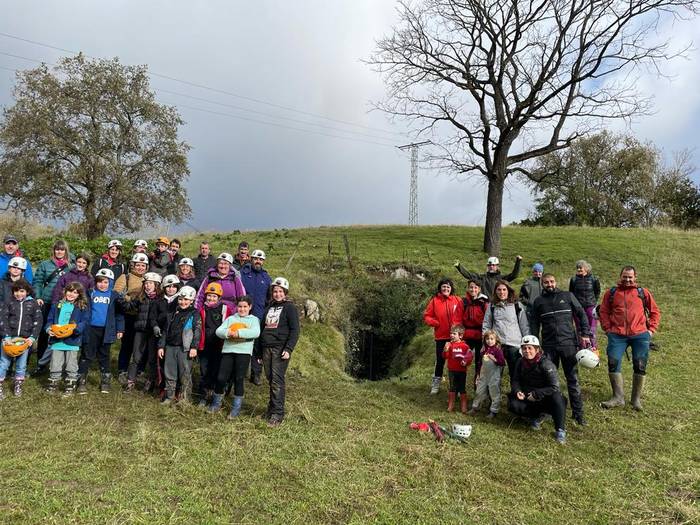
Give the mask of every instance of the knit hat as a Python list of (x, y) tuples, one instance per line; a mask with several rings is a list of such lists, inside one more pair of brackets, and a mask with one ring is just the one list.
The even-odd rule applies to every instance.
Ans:
[(544, 267), (543, 264), (538, 262), (533, 265), (532, 270), (536, 272), (542, 272), (544, 271)]

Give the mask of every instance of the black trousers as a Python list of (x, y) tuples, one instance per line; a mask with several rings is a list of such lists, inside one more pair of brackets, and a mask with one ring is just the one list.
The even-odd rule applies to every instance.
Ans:
[(118, 369), (120, 372), (127, 371), (130, 362), (133, 349), (134, 338), (135, 334), (134, 327), (136, 315), (126, 314), (124, 316), (125, 322), (125, 326), (118, 358)]
[(566, 401), (563, 397), (560, 392), (555, 392), (554, 394), (538, 401), (518, 400), (513, 393), (508, 394), (508, 410), (516, 415), (531, 418), (537, 417), (543, 413), (551, 414), (556, 429), (565, 430), (565, 423)]
[(449, 385), (449, 392), (453, 392), (457, 393), (464, 394), (466, 390), (466, 379), (467, 373), (464, 371), (448, 371)]
[(520, 356), (518, 347), (506, 345), (502, 345), (502, 348), (507, 365), (508, 368), (509, 378), (512, 382), (512, 379), (516, 363)]
[(41, 307), (43, 323), (37, 343), (36, 351), (37, 353), (37, 362), (41, 358), (45, 351), (48, 346), (48, 339), (49, 337), (47, 333), (44, 329), (51, 307), (50, 300), (47, 304), (46, 301)]
[(222, 358), (221, 345), (209, 346), (206, 342), (202, 352), (198, 357), (200, 372), (199, 390), (202, 395), (207, 390), (214, 389), (217, 382)]
[(89, 326), (87, 333), (87, 339), (86, 343), (82, 348), (80, 355), (78, 371), (79, 375), (87, 374), (92, 363), (97, 358), (100, 368), (101, 374), (110, 373), (110, 350), (111, 344), (103, 344), (105, 328), (103, 327)]
[(227, 353), (222, 353), (216, 383), (215, 394), (219, 395), (223, 395), (227, 384), (232, 381), (233, 383), (234, 396), (244, 396), (244, 389), (245, 379), (250, 363), (251, 356), (247, 354)]
[(269, 383), (270, 395), (267, 412), (267, 417), (274, 417), (280, 420), (284, 417), (285, 411), (285, 402), (286, 390), (285, 377), (290, 359), (282, 359), (283, 348), (275, 348), (267, 347), (263, 349), (263, 365), (266, 377)]
[(543, 350), (545, 354), (554, 364), (558, 369), (561, 362), (567, 384), (567, 389), (571, 405), (572, 413), (574, 417), (583, 416), (583, 404), (581, 396), (581, 391), (578, 376), (577, 361), (575, 356), (577, 349), (573, 347), (558, 348), (544, 347)]
[(445, 361), (442, 355), (445, 346), (449, 339), (441, 339), (435, 340), (436, 348), (436, 357), (434, 373), (434, 377), (442, 377), (443, 375), (444, 365)]

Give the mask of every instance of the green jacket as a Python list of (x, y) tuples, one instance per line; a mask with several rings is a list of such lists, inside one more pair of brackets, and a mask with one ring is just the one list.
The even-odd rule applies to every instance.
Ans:
[(69, 263), (56, 272), (57, 266), (52, 258), (42, 261), (37, 268), (34, 274), (33, 282), (33, 286), (35, 294), (35, 299), (40, 299), (47, 303), (51, 304), (53, 290), (60, 277), (71, 269), (76, 258), (71, 253)]

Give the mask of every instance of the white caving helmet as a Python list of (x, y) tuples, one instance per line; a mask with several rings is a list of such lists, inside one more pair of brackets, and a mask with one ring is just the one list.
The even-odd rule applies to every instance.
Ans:
[(121, 242), (117, 239), (112, 239), (114, 240), (110, 240), (107, 245), (107, 249), (111, 249), (112, 247), (116, 247), (121, 250), (123, 246)]
[(471, 434), (472, 430), (472, 425), (454, 424), (452, 426), (452, 433), (456, 436), (460, 438), (464, 439), (468, 438)]
[(151, 281), (155, 282), (159, 284), (161, 283), (163, 279), (161, 275), (157, 273), (153, 272), (148, 272), (144, 274), (144, 282), (147, 281)]
[(111, 280), (114, 280), (115, 276), (112, 270), (107, 268), (103, 268), (98, 270), (95, 276), (96, 277), (105, 277)]
[(17, 268), (23, 271), (27, 270), (27, 260), (22, 257), (12, 257), (8, 263), (8, 267)]
[(492, 256), (493, 257), (489, 257), (487, 261), (487, 264), (492, 264), (499, 265), (500, 263), (498, 257)]
[(179, 278), (175, 275), (166, 275), (162, 280), (162, 287), (164, 288), (171, 285), (176, 285), (181, 284), (181, 282)]
[(138, 263), (149, 264), (149, 260), (147, 255), (143, 253), (134, 253), (131, 259), (132, 264), (133, 263)]
[(196, 291), (193, 287), (189, 286), (185, 286), (180, 289), (178, 296), (183, 297), (190, 300), (194, 300), (196, 296)]
[(142, 239), (139, 239), (134, 242), (133, 247), (142, 247), (146, 249), (148, 248), (148, 244), (147, 241)]
[(251, 258), (259, 258), (263, 260), (267, 259), (266, 258), (264, 251), (257, 249), (253, 251), (251, 255)]
[(522, 357), (522, 347), (526, 345), (530, 345), (539, 347), (540, 343), (537, 337), (533, 335), (529, 335), (522, 337), (519, 352)]
[(185, 258), (187, 257), (183, 258), (179, 261), (178, 266), (188, 265), (194, 267), (194, 263), (192, 259), (190, 258)]
[(273, 280), (271, 284), (271, 288), (275, 286), (279, 286), (283, 288), (284, 290), (288, 292), (289, 290), (289, 283), (287, 279), (283, 277), (278, 277)]
[(591, 369), (596, 367), (600, 364), (600, 359), (598, 355), (591, 350), (587, 348), (578, 351), (575, 356), (577, 361), (582, 367)]
[(233, 256), (229, 253), (225, 252), (222, 252), (217, 258), (217, 260), (222, 260), (226, 261), (233, 266), (234, 260)]

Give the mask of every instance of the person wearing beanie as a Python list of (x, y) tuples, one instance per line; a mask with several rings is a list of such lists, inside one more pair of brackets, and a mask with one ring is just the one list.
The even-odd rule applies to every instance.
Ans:
[(521, 303), (525, 305), (527, 318), (532, 330), (532, 309), (535, 301), (541, 294), (542, 288), (541, 283), (541, 279), (544, 269), (543, 263), (537, 262), (532, 266), (532, 276), (525, 281), (521, 287), (519, 297)]

